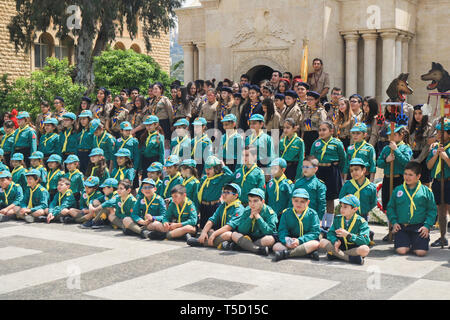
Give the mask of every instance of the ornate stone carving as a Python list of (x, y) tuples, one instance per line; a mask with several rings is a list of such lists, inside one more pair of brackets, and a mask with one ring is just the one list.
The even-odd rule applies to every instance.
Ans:
[(232, 52), (233, 58), (233, 75), (239, 74), (237, 77), (242, 73), (247, 71), (251, 68), (258, 65), (266, 65), (274, 69), (281, 70), (289, 70), (289, 52), (288, 48), (276, 48), (272, 49), (265, 49), (241, 50)]

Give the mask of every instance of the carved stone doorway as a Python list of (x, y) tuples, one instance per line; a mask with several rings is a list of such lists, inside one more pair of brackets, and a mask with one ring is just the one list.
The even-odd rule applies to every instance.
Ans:
[(252, 67), (247, 73), (248, 77), (249, 76), (251, 84), (255, 84), (259, 85), (259, 82), (263, 80), (270, 80), (272, 76), (273, 70), (271, 67), (264, 65), (259, 65)]

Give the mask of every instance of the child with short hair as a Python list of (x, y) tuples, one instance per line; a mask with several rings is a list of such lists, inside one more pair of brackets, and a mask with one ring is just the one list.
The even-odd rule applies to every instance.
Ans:
[(180, 119), (174, 124), (175, 132), (177, 135), (175, 138), (171, 139), (170, 147), (171, 155), (175, 155), (182, 159), (186, 159), (190, 158), (191, 154), (190, 155), (191, 147), (191, 139), (189, 138), (189, 134), (188, 130), (189, 126), (189, 122), (185, 119)]
[(118, 199), (117, 190), (119, 182), (113, 178), (108, 178), (100, 187), (102, 190), (103, 196), (99, 198), (92, 201), (89, 205), (89, 212), (85, 219), (88, 220), (79, 227), (86, 229), (90, 228), (95, 229), (99, 229), (103, 228), (108, 220), (109, 208), (114, 208)]
[(27, 187), (24, 192), (24, 196), (22, 201), (20, 205), (21, 209), (16, 210), (16, 218), (25, 220), (27, 223), (40, 222), (46, 222), (45, 209), (48, 208), (48, 199), (49, 197), (48, 192), (45, 188), (40, 185), (40, 172), (35, 169), (30, 169), (26, 174), (27, 183)]
[(182, 184), (183, 180), (179, 171), (178, 165), (179, 165), (180, 160), (178, 156), (174, 155), (170, 155), (167, 160), (165, 165), (165, 169), (167, 174), (163, 181), (164, 189), (163, 194), (163, 198), (166, 199), (171, 195), (171, 191), (173, 187), (177, 185)]
[(132, 188), (133, 190), (133, 185), (131, 181), (127, 179), (118, 182), (117, 194), (118, 196), (116, 199), (115, 205), (113, 208), (109, 208), (109, 214), (108, 218), (112, 225), (122, 229), (124, 234), (128, 234), (127, 230), (123, 222), (126, 217), (131, 217), (131, 214), (136, 201), (135, 197), (131, 194)]
[(49, 223), (59, 216), (63, 211), (66, 215), (70, 208), (76, 207), (76, 201), (72, 191), (70, 189), (71, 182), (66, 178), (60, 178), (57, 184), (57, 189), (58, 193), (56, 195), (53, 199), (48, 208), (45, 209), (45, 213), (47, 216), (47, 223)]
[(12, 182), (12, 177), (10, 172), (6, 170), (2, 170), (0, 173), (0, 185), (1, 189), (0, 194), (0, 222), (8, 221), (10, 218), (14, 218), (17, 210), (20, 209), (20, 205), (23, 199), (23, 192), (22, 188), (19, 184)]
[(68, 157), (68, 155), (73, 155), (77, 153), (78, 149), (78, 135), (75, 131), (74, 125), (77, 118), (75, 114), (71, 112), (67, 112), (62, 115), (63, 121), (63, 128), (64, 128), (62, 132), (60, 132), (59, 139), (59, 148), (58, 152), (64, 159)]
[(29, 158), (30, 160), (31, 169), (35, 169), (39, 171), (40, 173), (40, 182), (44, 185), (46, 185), (47, 179), (47, 171), (44, 165), (43, 159), (44, 157), (43, 153), (39, 151), (34, 151)]
[(114, 156), (116, 157), (117, 167), (113, 169), (112, 174), (111, 172), (111, 177), (119, 181), (126, 179), (131, 180), (129, 181), (134, 181), (135, 176), (136, 172), (133, 166), (133, 163), (131, 157), (131, 153), (129, 149), (123, 148), (117, 151)]
[(253, 146), (246, 146), (243, 153), (243, 166), (235, 171), (235, 178), (234, 182), (238, 184), (241, 188), (242, 192), (241, 193), (240, 200), (245, 207), (248, 203), (248, 195), (249, 191), (255, 188), (264, 189), (265, 187), (265, 177), (264, 173), (262, 169), (258, 167), (257, 162), (257, 149)]
[(300, 179), (302, 176), (302, 166), (303, 160), (305, 156), (305, 145), (303, 139), (297, 136), (298, 126), (295, 120), (291, 118), (284, 119), (283, 128), (283, 137), (280, 142), (279, 147), (280, 157), (284, 159), (287, 163), (286, 174), (287, 178), (291, 179), (292, 181)]
[(13, 181), (21, 186), (24, 191), (28, 186), (27, 181), (25, 174), (27, 170), (25, 168), (24, 155), (21, 153), (14, 153), (11, 158), (11, 165), (13, 168), (12, 173), (11, 171)]
[(291, 180), (287, 178), (285, 174), (287, 166), (287, 162), (282, 158), (275, 158), (270, 165), (272, 179), (268, 183), (266, 189), (266, 195), (267, 203), (277, 214), (279, 219), (283, 211), (290, 206), (291, 198), (294, 186)]
[(153, 163), (158, 162), (164, 165), (164, 140), (164, 136), (158, 132), (159, 124), (159, 118), (154, 115), (150, 115), (143, 123), (147, 131), (146, 135), (142, 135), (147, 137), (143, 140), (141, 138), (141, 143), (145, 141), (144, 145), (141, 144), (142, 153), (141, 166), (143, 171), (147, 170)]
[[(164, 186), (162, 177), (163, 175), (163, 169), (164, 167), (162, 163), (158, 162), (153, 162), (147, 169), (147, 177), (155, 181), (156, 185), (156, 193), (162, 197), (163, 197), (165, 187)], [(138, 192), (138, 196), (142, 195), (140, 194), (142, 193)]]
[(5, 164), (10, 166), (10, 160), (12, 152), (13, 154), (14, 139), (15, 125), (13, 121), (11, 120), (6, 120), (3, 126), (5, 130), (5, 133), (1, 140), (0, 145), (0, 146), (4, 151)]
[(212, 141), (206, 133), (207, 127), (207, 122), (205, 118), (199, 117), (201, 118), (196, 118), (192, 124), (194, 129), (194, 137), (191, 141), (191, 146), (192, 150), (191, 153), (191, 157), (197, 162), (196, 168), (199, 173), (203, 175), (204, 169), (204, 163), (208, 158), (209, 156), (213, 155), (212, 148)]
[(60, 137), (55, 131), (57, 128), (58, 120), (54, 118), (48, 118), (43, 122), (45, 133), (41, 135), (39, 144), (38, 149), (40, 151), (44, 154), (44, 159), (48, 159), (51, 154), (59, 153), (59, 141)]
[(184, 179), (182, 185), (186, 187), (187, 195), (188, 198), (193, 201), (195, 205), (197, 210), (199, 210), (198, 195), (198, 191), (200, 187), (200, 183), (197, 178), (198, 174), (196, 169), (197, 165), (196, 161), (192, 159), (186, 159), (181, 162), (180, 169), (181, 175)]
[(80, 200), (80, 196), (84, 189), (84, 178), (83, 173), (80, 172), (78, 168), (80, 161), (77, 155), (69, 155), (64, 162), (67, 168), (67, 172), (62, 176), (66, 178), (71, 182), (70, 190), (71, 189), (77, 202)]
[(52, 201), (54, 196), (57, 192), (57, 187), (59, 179), (63, 177), (64, 176), (64, 172), (62, 169), (62, 163), (61, 165), (62, 160), (61, 156), (60, 156), (56, 154), (53, 154), (48, 158), (47, 163), (49, 170), (47, 176), (46, 188), (49, 193), (50, 197), (50, 201)]

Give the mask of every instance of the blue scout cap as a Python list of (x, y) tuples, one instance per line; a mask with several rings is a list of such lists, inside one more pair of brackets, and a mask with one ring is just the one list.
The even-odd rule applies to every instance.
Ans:
[(168, 167), (176, 165), (178, 165), (180, 160), (178, 156), (176, 155), (170, 155), (167, 160), (165, 166)]
[[(394, 131), (395, 133), (399, 132), (402, 128), (406, 128), (406, 126), (402, 125), (400, 125), (400, 126), (396, 124), (395, 127)], [(389, 135), (391, 134), (391, 130), (390, 127), (389, 127), (386, 134)]]
[(121, 130), (132, 130), (133, 128), (130, 122), (126, 121), (124, 123), (123, 121), (120, 125)]
[(311, 96), (315, 98), (315, 99), (319, 99), (320, 98), (320, 94), (314, 91), (309, 91), (305, 94), (308, 96)]
[(233, 94), (233, 97), (236, 98), (242, 99), (242, 96), (240, 92), (237, 92)]
[(220, 91), (224, 91), (229, 93), (233, 93), (232, 88), (225, 86), (221, 88)]
[(0, 148), (0, 156), (3, 156), (4, 154), (4, 150)]
[(181, 126), (185, 126), (189, 127), (189, 122), (185, 119), (180, 119), (173, 125), (174, 127)]
[(366, 162), (360, 158), (355, 158), (351, 160), (349, 164), (350, 166), (353, 165), (358, 165), (367, 166)]
[(195, 160), (191, 159), (186, 159), (182, 161), (180, 165), (182, 166), (186, 166), (190, 167), (195, 168), (197, 164)]
[(351, 129), (350, 132), (367, 132), (367, 126), (366, 124), (362, 122), (360, 122), (356, 123)]
[(142, 123), (145, 125), (150, 125), (154, 123), (158, 123), (159, 122), (159, 118), (157, 116), (153, 115), (150, 116), (146, 118), (146, 120)]
[(114, 156), (119, 157), (127, 157), (131, 158), (131, 152), (130, 150), (125, 148), (120, 148), (122, 149), (119, 149), (117, 153), (114, 154)]
[(240, 198), (241, 194), (241, 190), (240, 186), (235, 183), (229, 183), (231, 184), (226, 184), (225, 187), (230, 187), (234, 189)]
[(79, 156), (73, 155), (69, 155), (65, 161), (63, 162), (67, 164), (71, 163), (78, 162), (80, 161), (78, 157)]
[(62, 161), (62, 160), (61, 156), (60, 156), (56, 154), (52, 154), (52, 156), (51, 154), (47, 161), (47, 163), (50, 162), (56, 162), (61, 163)]
[(260, 91), (260, 87), (257, 85), (251, 85), (249, 88), (249, 90), (254, 90), (259, 93)]
[(35, 169), (32, 169), (25, 173), (25, 176), (30, 176), (34, 175), (40, 178), (41, 176), (41, 174), (39, 170)]
[(143, 180), (142, 183), (143, 184), (148, 184), (154, 186), (156, 186), (156, 184), (154, 180), (152, 179), (147, 178)]
[(207, 122), (205, 118), (201, 117), (198, 118), (197, 117), (193, 123), (193, 125), (207, 125)]
[(284, 96), (288, 96), (293, 98), (296, 99), (298, 98), (298, 94), (293, 90), (287, 90), (284, 95)]
[(262, 189), (258, 188), (253, 188), (253, 190), (252, 188), (248, 194), (249, 196), (251, 195), (260, 197), (263, 200), (265, 200), (265, 193)]
[(220, 160), (215, 156), (209, 156), (205, 162), (205, 169), (208, 169), (218, 165), (220, 165), (222, 164)]
[(292, 197), (299, 198), (309, 199), (309, 194), (306, 189), (301, 188), (297, 188), (299, 189), (294, 190), (293, 195)]
[(29, 118), (30, 117), (29, 113), (25, 111), (22, 111), (18, 113), (17, 119)]
[(8, 178), (12, 177), (11, 173), (7, 170), (3, 170), (1, 171), (0, 172), (0, 178)]
[(285, 168), (287, 167), (287, 163), (285, 159), (281, 158), (277, 158), (275, 159), (271, 162), (270, 167), (275, 166), (280, 166), (281, 168)]
[(235, 115), (233, 114), (228, 114), (220, 121), (223, 122), (235, 122), (236, 124), (237, 120), (237, 119)]
[(91, 111), (89, 110), (83, 110), (78, 117), (81, 118), (87, 117), (89, 118), (93, 118), (93, 115)]
[(359, 199), (355, 196), (351, 194), (349, 194), (339, 200), (342, 204), (343, 203), (350, 205), (355, 208), (359, 208), (360, 207), (360, 203)]
[(94, 148), (93, 150), (92, 148), (90, 155), (89, 153), (89, 157), (100, 155), (103, 156), (104, 154), (104, 153), (103, 149), (99, 148)]
[(99, 178), (95, 176), (91, 176), (87, 178), (84, 182), (84, 186), (91, 187), (97, 186), (99, 183)]
[(147, 171), (150, 172), (155, 172), (162, 171), (163, 169), (163, 165), (159, 162), (154, 162), (148, 167)]
[(363, 100), (362, 96), (358, 94), (354, 94), (350, 96), (349, 100), (354, 97), (358, 98), (358, 99), (361, 103)]
[(308, 83), (304, 82), (300, 81), (302, 82), (298, 82), (298, 86), (302, 86), (308, 90), (310, 90), (310, 85)]
[(64, 118), (70, 119), (74, 121), (76, 120), (76, 116), (75, 114), (71, 112), (68, 112), (62, 115), (63, 119)]
[[(444, 118), (444, 131), (449, 131), (450, 129), (450, 119), (448, 118)], [(439, 122), (436, 126), (437, 131), (438, 130), (441, 130), (441, 122)]]
[(275, 99), (282, 100), (286, 99), (285, 98), (285, 94), (278, 93), (276, 94), (275, 95)]
[(24, 155), (21, 153), (14, 153), (11, 159), (11, 160), (16, 161), (20, 161), (24, 160)]
[(90, 133), (92, 134), (97, 130), (101, 123), (99, 119), (95, 119), (90, 122)]
[(264, 122), (264, 116), (260, 114), (253, 114), (249, 120), (250, 121), (260, 121)]
[(42, 159), (44, 158), (44, 154), (43, 153), (39, 151), (34, 151), (36, 152), (33, 152), (29, 158), (30, 159)]
[(46, 118), (44, 122), (43, 121), (44, 126), (46, 124), (51, 124), (55, 126), (59, 125), (58, 124), (58, 120), (55, 118)]
[(109, 178), (107, 179), (106, 179), (100, 187), (101, 188), (108, 187), (117, 188), (118, 186), (118, 181), (114, 178)]
[(88, 97), (87, 96), (83, 96), (81, 99), (81, 101), (85, 101), (89, 104), (91, 104), (92, 100)]

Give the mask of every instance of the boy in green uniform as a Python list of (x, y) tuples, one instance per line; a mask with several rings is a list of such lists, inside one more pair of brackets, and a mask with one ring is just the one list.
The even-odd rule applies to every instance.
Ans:
[(367, 173), (365, 174), (370, 174), (370, 181), (373, 181), (376, 171), (376, 155), (374, 147), (365, 140), (365, 136), (367, 132), (367, 128), (366, 124), (362, 122), (357, 122), (350, 130), (354, 144), (350, 145), (347, 150), (347, 161), (343, 171), (344, 175), (344, 180), (346, 180), (349, 172), (349, 164), (352, 159), (359, 158), (363, 160), (367, 165)]
[(16, 211), (16, 217), (19, 219), (24, 219), (27, 223), (40, 222), (46, 222), (45, 209), (48, 208), (48, 200), (49, 196), (47, 190), (39, 184), (40, 178), (40, 173), (37, 169), (32, 169), (25, 174), (27, 181), (27, 187), (24, 192), (24, 196), (22, 201), (20, 205), (21, 208)]
[(272, 138), (263, 131), (264, 123), (264, 116), (260, 114), (253, 114), (249, 120), (251, 131), (252, 129), (252, 134), (246, 138), (245, 142), (245, 146), (252, 146), (256, 147), (257, 153), (257, 162), (259, 166), (263, 167), (267, 167), (271, 162), (273, 158), (275, 153)]
[(84, 189), (84, 177), (82, 173), (78, 169), (80, 159), (75, 155), (69, 155), (63, 163), (66, 164), (67, 170), (63, 177), (68, 178), (71, 183), (70, 188), (74, 194), (76, 200), (79, 202), (80, 196)]
[(278, 221), (276, 213), (268, 206), (264, 202), (265, 194), (263, 190), (258, 188), (253, 188), (248, 194), (249, 206), (245, 209), (240, 218), (231, 220), (230, 224), (233, 230), (237, 230), (232, 233), (232, 242), (223, 243), (222, 246), (224, 250), (233, 250), (236, 245), (243, 249), (243, 250), (266, 256), (269, 254), (269, 249), (274, 245), (275, 241), (273, 234), (276, 232), (276, 225)]
[(107, 167), (111, 172), (112, 168), (113, 152), (115, 148), (115, 138), (109, 133), (105, 129), (103, 124), (99, 119), (95, 119), (90, 122), (90, 133), (94, 135), (93, 138), (93, 143), (92, 148), (99, 148), (103, 150), (105, 159), (106, 161)]
[(411, 161), (405, 166), (404, 175), (404, 181), (403, 185), (397, 186), (394, 190), (387, 207), (387, 217), (393, 226), (394, 240), (394, 246), (397, 253), (402, 255), (406, 254), (411, 250), (418, 256), (425, 256), (429, 249), (429, 233), (436, 219), (437, 213), (437, 209), (434, 196), (431, 190), (420, 182), (421, 172), (421, 167), (420, 163)]
[(49, 170), (47, 176), (46, 188), (49, 193), (50, 197), (50, 201), (52, 201), (54, 196), (57, 192), (57, 187), (59, 179), (64, 176), (64, 171), (62, 171), (61, 163), (62, 161), (62, 157), (56, 154), (53, 154), (48, 158), (47, 163)]
[(226, 133), (222, 135), (221, 143), (222, 157), (224, 162), (233, 172), (237, 169), (241, 167), (240, 159), (242, 158), (242, 151), (244, 147), (244, 141), (241, 135), (237, 132), (236, 128), (236, 124), (237, 120), (235, 114), (227, 114), (221, 122)]
[(115, 146), (115, 152), (117, 153), (119, 150), (124, 148), (130, 150), (130, 158), (136, 171), (139, 169), (140, 161), (140, 156), (139, 143), (137, 139), (131, 135), (132, 127), (131, 122), (125, 121), (120, 124), (121, 133), (121, 137), (116, 141)]
[(40, 173), (40, 182), (44, 185), (46, 185), (47, 179), (47, 171), (43, 164), (43, 160), (44, 156), (42, 152), (38, 151), (36, 151), (32, 153), (30, 157), (29, 156), (31, 166), (30, 170), (35, 169), (39, 171)]
[(287, 167), (287, 163), (284, 159), (280, 158), (275, 158), (270, 165), (271, 170), (272, 178), (268, 183), (266, 189), (266, 195), (267, 203), (277, 214), (279, 219), (281, 214), (284, 210), (290, 206), (291, 198), (294, 186), (291, 180), (286, 177), (285, 172)]
[(188, 126), (189, 128), (189, 122), (185, 119), (180, 119), (173, 125), (177, 136), (171, 140), (170, 147), (171, 151), (171, 155), (175, 155), (182, 159), (190, 158), (191, 154), (191, 140), (189, 137)]
[(39, 144), (38, 149), (40, 151), (44, 154), (44, 159), (48, 159), (50, 155), (59, 153), (59, 139), (60, 139), (58, 134), (54, 132), (56, 130), (58, 123), (57, 119), (53, 118), (46, 118), (44, 124), (45, 134), (41, 135)]
[(127, 235), (129, 234), (123, 222), (126, 217), (131, 217), (131, 214), (136, 201), (135, 197), (131, 194), (132, 188), (132, 181), (126, 179), (119, 182), (117, 192), (118, 197), (116, 199), (115, 207), (109, 209), (110, 212), (108, 218), (112, 225), (122, 229), (124, 234)]
[(179, 161), (180, 161), (179, 157), (175, 155), (172, 155), (168, 157), (168, 158), (165, 165), (165, 169), (167, 174), (163, 181), (164, 189), (163, 194), (163, 198), (166, 199), (171, 195), (171, 191), (173, 187), (177, 185), (182, 184), (183, 180), (179, 171), (178, 170)]
[(152, 230), (149, 235), (149, 238), (153, 240), (173, 239), (182, 237), (186, 237), (186, 241), (196, 232), (197, 216), (197, 212), (192, 201), (187, 198), (186, 193), (186, 188), (181, 185), (176, 185), (171, 191), (172, 201), (161, 221), (155, 221), (147, 227)]
[(9, 165), (11, 156), (13, 152), (15, 126), (13, 121), (9, 120), (8, 120), (4, 122), (4, 126), (5, 133), (1, 140), (0, 145), (0, 146), (4, 151), (5, 164)]
[(83, 110), (78, 117), (79, 119), (79, 131), (77, 136), (78, 142), (77, 156), (80, 160), (80, 171), (85, 172), (88, 166), (89, 162), (89, 154), (92, 148), (93, 144), (93, 135), (90, 131), (90, 121), (93, 117), (91, 110)]
[(136, 173), (135, 169), (134, 169), (131, 157), (131, 153), (129, 149), (124, 148), (119, 150), (113, 155), (116, 157), (117, 167), (113, 169), (112, 174), (111, 172), (111, 177), (120, 181), (126, 179), (133, 181), (135, 177)]
[(335, 216), (333, 224), (327, 234), (327, 239), (322, 239), (320, 242), (320, 247), (328, 251), (327, 256), (329, 260), (338, 259), (344, 260), (354, 264), (362, 265), (364, 262), (364, 258), (369, 254), (370, 250), (368, 246), (369, 242), (369, 226), (365, 219), (357, 214), (360, 206), (360, 201), (353, 195), (348, 195), (340, 199), (340, 215)]
[(239, 198), (241, 190), (237, 184), (231, 183), (232, 184), (227, 184), (223, 187), (222, 196), (223, 202), (209, 219), (202, 230), (199, 238), (192, 238), (188, 239), (187, 244), (191, 246), (208, 246), (215, 247), (219, 249), (221, 248), (224, 241), (231, 241), (232, 228), (230, 224), (232, 220), (239, 219), (244, 210)]
[(317, 251), (319, 247), (320, 223), (317, 213), (313, 209), (309, 208), (309, 193), (304, 189), (297, 189), (293, 192), (292, 203), (293, 206), (283, 211), (278, 230), (278, 235), (279, 241), (273, 247), (275, 254), (274, 261), (295, 257), (308, 256), (317, 261), (320, 259)]
[(184, 179), (182, 185), (186, 187), (187, 197), (194, 202), (197, 210), (199, 209), (198, 196), (198, 191), (200, 187), (200, 183), (197, 177), (197, 168), (196, 170), (197, 165), (196, 161), (192, 159), (186, 159), (181, 162), (180, 167), (181, 175)]
[(321, 180), (316, 177), (316, 173), (318, 169), (319, 163), (317, 159), (313, 156), (308, 156), (304, 159), (302, 167), (303, 177), (296, 181), (294, 186), (294, 190), (301, 188), (305, 189), (309, 195), (309, 208), (315, 210), (321, 222), (325, 214), (326, 208), (326, 186)]
[(150, 115), (143, 123), (147, 131), (148, 136), (145, 141), (145, 144), (142, 151), (142, 162), (141, 160), (142, 169), (145, 173), (145, 171), (152, 163), (157, 162), (164, 164), (164, 152), (165, 154), (164, 145), (164, 136), (158, 132), (159, 122), (159, 118), (154, 115)]
[(281, 159), (282, 158), (287, 162), (286, 175), (289, 179), (293, 180), (297, 180), (301, 178), (302, 174), (302, 165), (305, 154), (305, 149), (304, 140), (297, 136), (298, 127), (295, 120), (291, 118), (284, 119), (283, 128), (283, 137), (280, 142), (279, 147), (279, 151)]
[(21, 153), (14, 153), (12, 157), (11, 158), (11, 165), (13, 169), (11, 173), (13, 181), (21, 186), (24, 191), (27, 187), (27, 180), (25, 175), (27, 171), (24, 167), (25, 164), (24, 159), (24, 155)]
[(78, 150), (78, 135), (79, 134), (75, 133), (74, 124), (76, 120), (76, 116), (73, 112), (68, 112), (62, 115), (63, 121), (63, 125), (64, 129), (59, 136), (59, 153), (64, 159), (68, 157), (68, 155), (75, 155)]
[(235, 171), (235, 178), (234, 182), (238, 184), (241, 188), (242, 192), (240, 198), (241, 202), (245, 207), (248, 203), (248, 195), (249, 191), (255, 188), (264, 189), (265, 183), (265, 177), (262, 169), (258, 167), (256, 162), (257, 156), (257, 152), (255, 147), (251, 146), (246, 146), (244, 152), (244, 162), (243, 166)]
[(163, 169), (164, 168), (162, 163), (158, 162), (154, 162), (148, 167), (147, 172), (147, 177), (155, 181), (156, 187), (156, 193), (162, 197), (163, 197), (164, 191), (165, 188), (162, 180), (161, 180)]
[(193, 123), (194, 131), (194, 139), (191, 139), (191, 157), (195, 160), (197, 164), (196, 168), (199, 173), (203, 174), (204, 163), (208, 157), (213, 154), (212, 149), (212, 141), (205, 132), (207, 128), (207, 122), (205, 118), (199, 118), (195, 119)]
[(23, 192), (22, 188), (19, 184), (12, 182), (12, 177), (10, 171), (4, 170), (0, 172), (0, 185), (1, 189), (0, 194), (0, 222), (8, 221), (10, 218), (14, 218), (16, 211), (20, 209), (20, 205), (23, 199)]
[(49, 223), (56, 218), (63, 212), (67, 214), (70, 208), (76, 207), (76, 201), (72, 191), (70, 189), (70, 181), (66, 178), (62, 178), (58, 181), (57, 188), (58, 192), (53, 199), (48, 208), (45, 209), (45, 213), (47, 216), (47, 223)]
[(14, 133), (14, 137), (13, 152), (18, 153), (23, 153), (26, 165), (29, 166), (29, 162), (28, 158), (31, 154), (37, 150), (37, 138), (35, 130), (30, 127), (27, 121), (30, 117), (29, 113), (25, 111), (22, 111), (18, 113), (17, 119), (19, 126)]
[(104, 227), (108, 217), (109, 213), (109, 208), (114, 208), (119, 198), (117, 194), (118, 182), (115, 178), (107, 178), (104, 182), (100, 187), (102, 190), (103, 196), (99, 198), (92, 201), (89, 205), (89, 212), (86, 218), (87, 221), (81, 225), (81, 228), (86, 229), (90, 228), (95, 229), (100, 229)]

